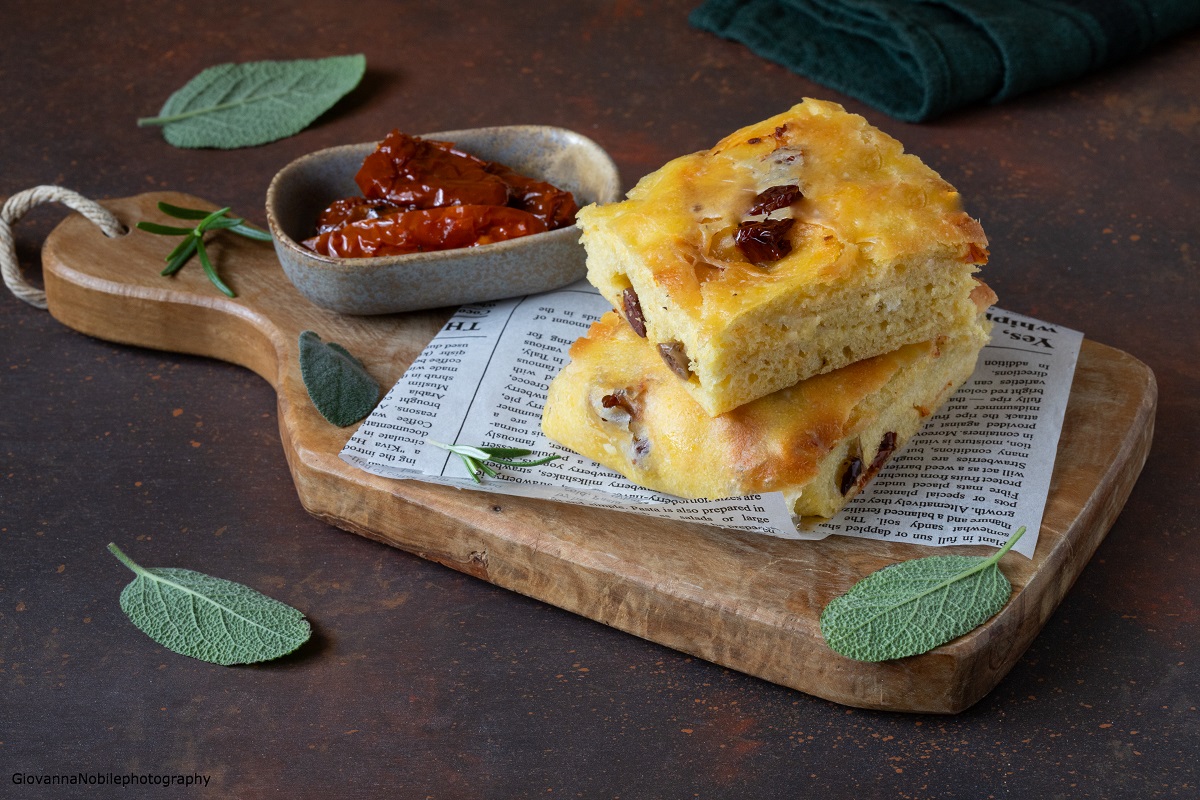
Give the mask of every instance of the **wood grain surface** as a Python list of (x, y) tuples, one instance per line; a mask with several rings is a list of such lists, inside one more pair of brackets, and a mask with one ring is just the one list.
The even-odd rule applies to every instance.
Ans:
[[(1057, 606), (1113, 523), (1139, 474), (1150, 447), (1157, 396), (1155, 377), (1145, 365), (1123, 352), (1085, 340), (1080, 354), (1035, 559), (1009, 553), (1000, 564), (1016, 590), (1010, 603), (986, 625), (925, 655), (879, 664), (858, 663), (831, 652), (820, 637), (818, 619), (824, 604), (872, 571), (891, 562), (931, 554), (926, 547), (835, 537), (819, 542), (799, 542), (554, 503), (378, 478), (351, 467), (337, 457), (354, 428), (337, 429), (322, 419), (308, 400), (296, 357), (297, 335), (308, 328), (354, 352), (385, 388), (393, 384), (449, 316), (451, 309), (378, 317), (345, 317), (313, 307), (286, 280), (269, 245), (222, 234), (208, 246), (221, 274), (239, 295), (233, 300), (218, 293), (195, 263), (170, 279), (158, 276), (172, 241), (139, 231), (111, 239), (76, 214), (54, 229), (43, 250), (44, 278), (51, 312), (63, 325), (105, 340), (220, 359), (248, 367), (276, 388), (281, 439), (300, 500), (309, 513), (334, 524), (650, 640), (780, 684), (854, 707), (953, 714), (977, 702), (1008, 672)], [(211, 203), (174, 192), (105, 202), (128, 227), (143, 219), (169, 222), (154, 208), (157, 201), (215, 208)], [(989, 549), (964, 547), (937, 551), (980, 555)]]

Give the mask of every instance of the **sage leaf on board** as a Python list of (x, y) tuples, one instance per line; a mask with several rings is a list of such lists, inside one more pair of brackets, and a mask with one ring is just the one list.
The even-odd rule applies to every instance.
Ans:
[(138, 119), (138, 126), (162, 125), (164, 138), (175, 147), (230, 149), (264, 144), (294, 135), (305, 128), (358, 85), (365, 73), (366, 57), (358, 54), (317, 59), (226, 63), (207, 68), (170, 96), (156, 117)]
[(185, 569), (171, 568), (142, 568), (110, 542), (108, 550), (138, 576), (121, 591), (120, 605), (133, 624), (161, 645), (177, 653), (220, 665), (246, 664), (270, 660), (292, 652), (310, 638), (311, 628), (301, 612), (241, 584)]
[(876, 662), (921, 654), (973, 630), (999, 611), (1011, 597), (1011, 584), (997, 566), (1000, 559), (1026, 531), (1022, 525), (995, 554), (987, 557), (951, 556), (931, 556), (890, 565), (871, 574), (826, 606), (820, 620), (822, 634), (831, 648), (842, 655), (861, 661)]
[(306, 330), (299, 336), (299, 362), (303, 381), (313, 404), (326, 420), (340, 427), (346, 427), (364, 418), (373, 410), (379, 399), (380, 386), (370, 375), (360, 361), (341, 346), (333, 342), (325, 343), (314, 331)]

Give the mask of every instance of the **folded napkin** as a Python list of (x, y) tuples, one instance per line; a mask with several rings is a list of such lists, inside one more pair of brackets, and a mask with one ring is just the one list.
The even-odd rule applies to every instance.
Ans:
[(689, 15), (692, 25), (748, 45), (752, 50), (822, 84), (863, 101), (896, 118), (912, 122), (922, 121), (978, 101), (998, 102), (1030, 90), (1062, 82), (1141, 51), (1160, 40), (1200, 23), (1200, 0), (708, 0)]

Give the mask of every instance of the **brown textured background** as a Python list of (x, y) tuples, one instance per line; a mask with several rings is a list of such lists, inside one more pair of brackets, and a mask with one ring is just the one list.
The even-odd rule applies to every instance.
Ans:
[[(324, 796), (345, 791), (402, 797), (1180, 797), (1200, 794), (1197, 555), (1200, 389), (1197, 265), (1200, 223), (1200, 33), (1172, 40), (1141, 58), (1069, 85), (918, 126), (899, 123), (686, 25), (689, 3), (369, 3), (259, 2), (242, 11), (198, 3), (5, 3), (0, 10), (0, 197), (40, 183), (60, 183), (97, 199), (171, 188), (209, 198), (263, 223), (262, 199), (272, 174), (296, 156), (330, 145), (377, 139), (393, 126), (414, 132), (514, 123), (559, 124), (593, 137), (615, 157), (627, 186), (663, 162), (812, 95), (840, 101), (898, 138), (958, 187), (993, 242), (986, 276), (1006, 308), (1072, 327), (1145, 361), (1158, 376), (1160, 395), (1155, 447), (1124, 513), (1044, 631), (999, 688), (968, 712), (948, 718), (852, 711), (698, 661), (324, 525), (301, 510), (281, 452), (270, 387), (237, 366), (92, 341), (5, 294), (0, 315), (0, 796), (113, 797), (120, 791), (14, 786), (12, 773), (207, 773), (207, 797)], [(177, 150), (135, 123), (202, 68), (219, 62), (321, 56), (364, 51), (369, 73), (358, 89), (312, 127), (289, 140), (238, 151)], [(131, 575), (103, 550), (113, 540), (145, 566), (183, 566), (248, 583), (304, 610), (317, 633), (298, 654), (260, 667), (220, 668), (171, 654), (136, 632), (120, 611), (116, 597)], [(37, 247), (64, 212), (39, 208), (16, 228), (26, 274), (37, 277)]]

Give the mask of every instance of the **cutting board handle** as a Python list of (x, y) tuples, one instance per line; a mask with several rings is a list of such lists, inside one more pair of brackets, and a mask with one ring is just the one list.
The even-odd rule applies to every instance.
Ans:
[(0, 270), (5, 284), (16, 297), (40, 309), (47, 309), (47, 304), (45, 292), (26, 282), (21, 274), (16, 252), (13, 226), (30, 210), (39, 205), (55, 202), (66, 205), (94, 223), (110, 238), (126, 234), (128, 230), (103, 206), (70, 189), (52, 185), (41, 185), (18, 193), (8, 198), (0, 210)]

